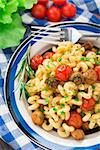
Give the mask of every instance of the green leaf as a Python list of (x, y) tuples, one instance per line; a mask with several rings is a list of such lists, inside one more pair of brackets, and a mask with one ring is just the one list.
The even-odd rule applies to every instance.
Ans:
[(57, 60), (59, 62), (61, 62), (62, 58), (59, 57)]
[(74, 100), (78, 102), (79, 101), (81, 101), (76, 97)]
[(63, 107), (66, 105), (62, 103), (59, 105)]
[(0, 24), (0, 48), (4, 48), (16, 46), (21, 43), (20, 42), (20, 41), (23, 37), (26, 30), (23, 26), (21, 20), (21, 18), (18, 13), (14, 13), (12, 17), (13, 21), (11, 24)]
[(65, 100), (66, 99), (70, 98), (68, 96), (64, 96)]
[(12, 13), (16, 12), (17, 10), (18, 5), (18, 1), (16, 0), (10, 0), (10, 1), (5, 3), (5, 7), (3, 4), (2, 7), (4, 8), (0, 9), (0, 23), (6, 24), (7, 23), (11, 23), (12, 21)]
[(46, 97), (45, 102), (49, 103), (49, 98), (47, 98)]
[(27, 9), (28, 9), (32, 8), (33, 4), (36, 4), (37, 2), (37, 0), (18, 0), (19, 4), (19, 7), (23, 7)]
[(63, 111), (61, 111), (61, 115), (64, 115), (66, 113)]
[(54, 107), (53, 110), (54, 111), (56, 112), (57, 110), (58, 109)]
[(42, 108), (39, 108), (40, 111), (44, 113), (46, 111)]
[(83, 117), (86, 115), (84, 114), (86, 113), (82, 112), (79, 114)]
[(0, 1), (0, 8), (4, 8), (3, 9), (5, 8), (5, 1), (1, 0)]

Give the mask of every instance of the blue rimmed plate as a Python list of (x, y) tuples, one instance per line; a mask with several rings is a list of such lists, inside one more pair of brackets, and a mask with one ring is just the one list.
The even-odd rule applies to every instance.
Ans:
[[(92, 147), (89, 148), (92, 149), (96, 147), (98, 147), (99, 141), (100, 139), (99, 132), (94, 133), (89, 135), (86, 135), (85, 139), (82, 141), (81, 142), (73, 140), (72, 138), (64, 139), (61, 138), (57, 136), (57, 134), (53, 131), (49, 133), (45, 131), (39, 127), (33, 124), (30, 115), (30, 113), (27, 108), (28, 104), (27, 104), (26, 100), (19, 100), (18, 96), (18, 92), (20, 91), (13, 92), (18, 81), (16, 80), (14, 80), (17, 69), (18, 64), (25, 53), (26, 52), (29, 45), (32, 45), (31, 56), (31, 57), (35, 55), (37, 53), (42, 53), (48, 50), (52, 46), (45, 43), (40, 42), (34, 42), (34, 40), (32, 36), (30, 36), (19, 46), (13, 55), (9, 63), (6, 75), (5, 81), (5, 85), (4, 89), (5, 93), (5, 98), (7, 102), (7, 104), (11, 114), (13, 117), (16, 123), (19, 127), (33, 142), (37, 144), (44, 149), (50, 149), (61, 150), (65, 150), (66, 148), (71, 149), (77, 147), (83, 147), (84, 150), (86, 146), (87, 147), (92, 146)], [(63, 23), (58, 23), (54, 25), (51, 26), (56, 27), (61, 27), (65, 28), (69, 27), (73, 27), (84, 33), (86, 32), (89, 33), (100, 33), (100, 30), (98, 25), (86, 23), (65, 22)], [(96, 46), (98, 44), (96, 40), (95, 42)], [(93, 147), (93, 145), (97, 145), (95, 146)], [(45, 36), (44, 39), (46, 38)]]

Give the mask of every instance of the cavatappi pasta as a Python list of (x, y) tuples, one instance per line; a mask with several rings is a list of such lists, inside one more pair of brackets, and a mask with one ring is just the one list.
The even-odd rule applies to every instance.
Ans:
[[(85, 50), (85, 47), (82, 46), (82, 44), (73, 44), (70, 42), (62, 43), (56, 47), (53, 47), (51, 52), (46, 52), (43, 56), (39, 55), (34, 56), (31, 60), (30, 63), (31, 68), (35, 71), (35, 77), (27, 81), (26, 85), (26, 89), (30, 96), (29, 95), (28, 101), (29, 105), (28, 109), (32, 111), (32, 119), (34, 123), (41, 126), (45, 130), (49, 132), (54, 129), (57, 131), (58, 135), (63, 138), (67, 138), (71, 135), (76, 139), (83, 139), (84, 134), (83, 132), (85, 131), (83, 127), (84, 124), (87, 124), (88, 129), (92, 129), (100, 125), (100, 57), (100, 53), (98, 49), (93, 47), (92, 49)], [(75, 138), (76, 135), (81, 137)], [(82, 130), (79, 135), (78, 134), (80, 130)], [(87, 130), (87, 127), (84, 128)]]

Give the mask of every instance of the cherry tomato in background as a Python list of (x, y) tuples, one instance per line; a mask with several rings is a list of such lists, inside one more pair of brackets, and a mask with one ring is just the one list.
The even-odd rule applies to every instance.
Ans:
[(98, 66), (96, 66), (95, 69), (96, 72), (98, 77), (97, 80), (100, 81), (100, 65)]
[(32, 11), (32, 16), (38, 19), (44, 19), (46, 15), (46, 7), (44, 5), (40, 4), (37, 4), (33, 6)]
[(83, 104), (81, 106), (82, 111), (86, 112), (92, 110), (94, 107), (96, 102), (94, 98), (89, 98), (91, 99), (85, 99), (83, 100)]
[(58, 5), (59, 6), (64, 5), (66, 2), (66, 0), (53, 0), (54, 4)]
[(43, 57), (39, 54), (35, 55), (35, 56), (31, 58), (30, 63), (31, 68), (34, 70), (36, 70), (38, 67), (38, 65), (42, 64), (43, 60)]
[(51, 6), (47, 11), (48, 20), (55, 22), (57, 22), (61, 20), (61, 12), (59, 8), (55, 6)]
[(56, 78), (60, 81), (68, 81), (69, 77), (72, 72), (72, 70), (70, 66), (62, 65), (61, 65), (57, 67), (56, 72)]
[(74, 17), (76, 13), (76, 9), (75, 5), (74, 5), (70, 3), (66, 3), (62, 8), (61, 11), (64, 17), (70, 18)]
[(55, 53), (53, 52), (46, 52), (43, 56), (44, 59), (48, 59)]
[(48, 3), (48, 0), (38, 0), (39, 3), (45, 5)]
[(72, 112), (69, 119), (66, 123), (70, 126), (72, 126), (76, 128), (77, 129), (81, 127), (83, 122), (82, 123), (82, 118), (80, 114), (76, 112)]

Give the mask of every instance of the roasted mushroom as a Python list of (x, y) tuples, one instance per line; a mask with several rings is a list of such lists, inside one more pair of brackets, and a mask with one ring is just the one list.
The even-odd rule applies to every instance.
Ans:
[(89, 123), (88, 122), (85, 122), (82, 124), (82, 128), (84, 131), (89, 130)]
[(81, 140), (84, 139), (85, 134), (84, 133), (82, 129), (76, 129), (75, 131), (71, 132), (72, 137), (77, 140)]
[(40, 126), (43, 124), (44, 119), (44, 115), (40, 110), (36, 110), (32, 113), (32, 117), (31, 115), (32, 119), (32, 121), (36, 124)]
[(82, 43), (82, 47), (86, 48), (84, 49), (87, 50), (91, 50), (93, 47), (93, 43), (89, 41), (86, 41), (83, 45)]
[(70, 77), (70, 80), (74, 82), (74, 83), (78, 85), (84, 83), (84, 78), (82, 74), (78, 72), (73, 73)]
[(61, 81), (58, 81), (55, 77), (51, 77), (49, 78), (44, 82), (51, 88), (57, 88), (57, 87), (60, 82)]
[(97, 80), (97, 74), (95, 70), (91, 69), (88, 70), (88, 71), (83, 74), (84, 79), (85, 83), (90, 84), (92, 84), (96, 82)]

